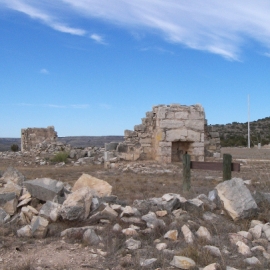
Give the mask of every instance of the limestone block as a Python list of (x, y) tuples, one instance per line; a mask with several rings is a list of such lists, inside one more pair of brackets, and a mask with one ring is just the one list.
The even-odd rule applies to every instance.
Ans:
[(105, 181), (92, 176), (88, 174), (82, 174), (82, 175), (75, 183), (72, 189), (72, 191), (75, 191), (82, 188), (83, 187), (87, 187), (94, 191), (98, 195), (96, 196), (102, 197), (110, 195), (112, 191), (112, 186)]
[(204, 147), (199, 147), (201, 148), (198, 147), (191, 150), (192, 155), (197, 156), (203, 156), (204, 154)]
[(232, 218), (234, 220), (238, 220), (244, 218), (248, 218), (254, 216), (257, 212), (258, 207), (250, 192), (244, 183), (242, 179), (238, 178), (233, 178), (233, 179), (225, 181), (217, 185), (216, 188), (219, 198), (223, 203), (223, 207)]
[(172, 143), (170, 142), (159, 142), (158, 146), (159, 144), (159, 147), (171, 147), (172, 145)]
[(137, 132), (134, 132), (136, 131), (126, 129), (124, 132), (125, 137), (137, 137)]
[(175, 119), (175, 113), (170, 111), (166, 113), (166, 119)]
[(205, 134), (203, 133), (201, 133), (201, 137), (200, 141), (203, 142), (205, 142)]
[(12, 182), (17, 185), (22, 186), (24, 181), (25, 181), (25, 178), (22, 173), (21, 173), (16, 169), (12, 167), (8, 167), (1, 178), (2, 181), (6, 183), (11, 182)]
[(175, 129), (183, 127), (185, 124), (185, 122), (181, 120), (171, 119), (165, 119), (160, 122), (160, 128), (167, 129)]
[(16, 194), (14, 192), (10, 193), (0, 194), (0, 207), (2, 207), (6, 213), (10, 214), (8, 215), (12, 215), (16, 212), (17, 208), (18, 200)]
[(184, 224), (181, 228), (181, 230), (184, 236), (184, 238), (187, 244), (192, 244), (194, 241), (194, 236), (190, 229), (185, 225)]
[(44, 238), (46, 236), (48, 228), (48, 222), (45, 218), (37, 216), (34, 216), (31, 222), (32, 235), (35, 237), (40, 238)]
[(58, 218), (60, 214), (61, 205), (50, 201), (47, 201), (42, 207), (40, 210), (39, 215), (42, 217), (47, 218), (45, 219), (53, 221), (55, 222)]
[(187, 120), (183, 123), (185, 123), (185, 127), (188, 129), (196, 130), (199, 131), (203, 132), (204, 130), (204, 121), (202, 120)]
[(139, 131), (144, 132), (146, 128), (146, 126), (141, 124), (139, 125), (135, 125), (134, 128), (135, 131)]
[(203, 148), (204, 150), (204, 143), (202, 142), (192, 142), (190, 146), (192, 148)]
[(171, 153), (171, 147), (159, 147), (157, 150), (157, 154), (160, 155), (170, 155)]
[(189, 115), (188, 111), (178, 111), (180, 112), (175, 112), (175, 118), (178, 119), (182, 119), (185, 120), (190, 118), (188, 117)]
[(127, 247), (129, 250), (135, 250), (140, 248), (141, 246), (141, 242), (133, 239), (134, 238), (131, 238), (127, 240), (126, 241), (125, 243)]
[(201, 134), (202, 133), (191, 130), (187, 130), (187, 139), (185, 140), (190, 141), (194, 141), (192, 142), (200, 141), (201, 135)]
[(204, 113), (203, 113), (199, 111), (197, 111), (191, 110), (189, 116), (187, 117), (191, 120), (203, 120), (204, 123)]
[(100, 237), (96, 234), (94, 230), (89, 228), (90, 229), (85, 230), (84, 234), (83, 235), (83, 242), (88, 245), (97, 245), (100, 241)]
[(105, 162), (108, 161), (114, 157), (114, 154), (111, 152), (105, 151), (104, 154), (104, 160)]
[(79, 220), (83, 220), (87, 218), (90, 212), (90, 208), (92, 201), (92, 193), (90, 188), (88, 187), (84, 187), (68, 195), (67, 199), (64, 202), (61, 209), (60, 213), (63, 219), (70, 220), (74, 220), (78, 219)]
[(160, 119), (165, 119), (166, 117), (166, 113), (168, 110), (168, 108), (164, 106), (165, 107), (159, 107), (157, 110), (157, 118)]
[(187, 257), (181, 256), (174, 256), (172, 261), (170, 262), (170, 266), (171, 265), (177, 268), (183, 269), (187, 269), (194, 268), (196, 265), (196, 263), (191, 259)]
[(174, 129), (166, 131), (166, 141), (171, 142), (182, 140), (180, 141), (187, 141), (188, 131), (187, 129)]
[(33, 180), (25, 181), (24, 184), (31, 195), (36, 198), (40, 200), (46, 201), (48, 200), (52, 201), (53, 200), (55, 196), (61, 196), (63, 195), (64, 185), (61, 181), (54, 180), (49, 178), (40, 178)]
[(155, 135), (155, 139), (157, 142), (164, 141), (165, 140), (165, 136), (166, 136), (164, 131), (158, 130), (160, 131), (157, 131)]
[(108, 143), (105, 143), (105, 151), (111, 151), (116, 150), (117, 147), (119, 143), (117, 142), (112, 142)]
[(22, 229), (17, 230), (17, 236), (20, 237), (32, 237), (32, 233), (31, 226), (29, 225), (27, 225), (21, 228)]
[(152, 139), (150, 138), (140, 138), (139, 142), (142, 144), (151, 144), (152, 143)]

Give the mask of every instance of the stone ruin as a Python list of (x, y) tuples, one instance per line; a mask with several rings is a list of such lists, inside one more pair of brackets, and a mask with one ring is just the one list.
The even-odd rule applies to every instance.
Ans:
[(46, 142), (49, 143), (55, 143), (57, 139), (57, 132), (55, 132), (54, 126), (50, 126), (46, 128), (32, 128), (22, 129), (21, 132), (21, 151), (29, 151), (34, 148), (38, 144)]
[[(155, 160), (162, 163), (168, 163), (182, 161), (183, 154), (187, 153), (191, 156), (191, 160), (198, 161), (204, 161), (205, 156), (218, 156), (220, 149), (220, 141), (219, 134), (208, 127), (203, 107), (200, 105), (187, 106), (177, 104), (163, 105), (154, 106), (152, 111), (146, 113), (146, 117), (142, 119), (141, 125), (135, 125), (134, 130), (125, 130), (125, 142), (118, 144), (112, 143), (105, 146), (105, 151), (111, 151), (113, 147), (117, 150), (115, 154), (120, 159), (132, 161), (139, 160)], [(105, 152), (105, 161), (112, 156)]]

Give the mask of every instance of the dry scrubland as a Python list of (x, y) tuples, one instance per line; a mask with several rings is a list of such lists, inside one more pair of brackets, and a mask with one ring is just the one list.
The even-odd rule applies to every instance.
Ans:
[[(102, 235), (106, 244), (102, 249), (108, 253), (100, 260), (95, 251), (75, 240), (64, 241), (58, 236), (59, 232), (71, 225), (63, 223), (61, 228), (57, 227), (50, 237), (41, 240), (33, 239), (23, 239), (15, 237), (16, 228), (2, 228), (0, 232), (0, 269), (16, 269), (21, 270), (38, 269), (109, 269), (118, 264), (116, 255), (120, 253), (123, 258), (129, 253), (133, 256), (129, 262), (124, 261), (120, 263), (124, 269), (142, 269), (138, 262), (141, 252), (128, 252), (124, 248), (125, 235), (119, 236), (117, 241), (111, 242), (114, 235), (109, 224)], [(47, 177), (69, 183), (71, 187), (83, 172), (107, 181), (113, 188), (113, 194), (118, 196), (119, 200), (125, 201), (130, 206), (135, 199), (145, 199), (153, 197), (160, 197), (166, 193), (178, 193), (187, 198), (193, 198), (202, 193), (207, 194), (222, 180), (222, 172), (193, 170), (191, 174), (192, 190), (188, 193), (183, 193), (181, 189), (182, 181), (182, 175), (181, 164), (168, 165), (167, 169), (174, 169), (174, 174), (141, 174), (128, 171), (122, 172), (116, 169), (112, 170), (106, 170), (100, 165), (86, 165), (77, 167), (69, 164), (63, 167), (58, 168), (53, 165), (23, 167), (6, 159), (1, 159), (0, 164), (1, 173), (9, 166), (13, 166), (25, 175), (28, 180), (38, 178)], [(245, 180), (251, 180), (252, 184), (249, 187), (252, 192), (256, 191), (270, 192), (270, 150), (263, 149), (223, 148), (221, 153), (231, 153), (234, 161), (241, 162), (241, 171), (237, 173), (232, 173), (233, 177), (239, 177)], [(198, 243), (186, 247), (182, 240), (170, 244), (169, 249), (179, 249), (180, 254), (192, 258), (201, 265), (205, 265), (215, 262), (219, 262), (221, 266), (230, 265), (242, 270), (247, 268), (241, 262), (243, 258), (235, 251), (235, 256), (215, 258), (206, 252), (203, 252), (197, 248)], [(219, 236), (220, 245), (228, 246), (227, 232), (235, 232), (249, 229), (250, 219), (235, 223), (225, 216), (217, 225), (209, 229), (214, 234)], [(149, 257), (158, 257), (158, 263), (146, 269), (175, 269), (168, 266), (172, 256), (149, 253)], [(161, 237), (167, 230), (159, 229), (150, 235), (142, 236), (141, 240), (144, 246), (150, 245), (156, 239)], [(265, 222), (270, 222), (269, 205), (261, 205), (259, 214), (257, 218)], [(257, 266), (249, 269), (270, 269), (270, 265), (266, 261), (261, 267)], [(86, 224), (73, 224), (73, 226), (81, 226)]]

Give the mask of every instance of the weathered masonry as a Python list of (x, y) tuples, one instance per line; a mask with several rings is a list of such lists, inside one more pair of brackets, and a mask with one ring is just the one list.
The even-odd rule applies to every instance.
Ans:
[(57, 134), (53, 126), (50, 126), (46, 128), (32, 128), (22, 129), (21, 132), (21, 151), (29, 151), (37, 145), (37, 144), (45, 142), (50, 143), (56, 142), (57, 138)]
[(125, 141), (117, 146), (117, 154), (120, 159), (129, 160), (144, 160), (151, 159), (156, 160), (162, 163), (169, 163), (179, 161), (181, 161), (183, 154), (188, 153), (193, 161), (204, 161), (205, 154), (210, 156), (219, 151), (219, 136), (212, 138), (212, 135), (216, 136), (215, 132), (211, 132), (209, 131), (206, 123), (204, 109), (201, 105), (186, 106), (177, 104), (170, 105), (162, 105), (154, 106), (152, 111), (146, 113), (146, 117), (142, 119), (142, 124), (134, 126), (134, 131), (129, 130), (125, 130)]

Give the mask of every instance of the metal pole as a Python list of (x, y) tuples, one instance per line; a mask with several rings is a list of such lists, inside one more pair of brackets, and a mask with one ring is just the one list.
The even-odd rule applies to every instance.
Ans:
[(250, 108), (249, 95), (248, 96), (248, 148), (250, 148)]

